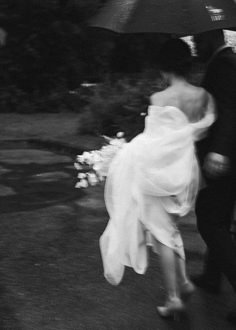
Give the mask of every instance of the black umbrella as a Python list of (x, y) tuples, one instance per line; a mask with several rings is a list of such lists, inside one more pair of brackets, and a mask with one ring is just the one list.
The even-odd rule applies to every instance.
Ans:
[(183, 36), (191, 35), (215, 29), (234, 29), (236, 26), (236, 0), (110, 0), (90, 22), (90, 26), (103, 28), (122, 33), (165, 33)]

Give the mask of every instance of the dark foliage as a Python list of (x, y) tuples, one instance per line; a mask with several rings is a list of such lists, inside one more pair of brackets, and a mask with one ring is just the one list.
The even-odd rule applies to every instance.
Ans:
[(146, 77), (142, 74), (128, 77), (129, 76), (117, 78), (115, 81), (108, 80), (95, 86), (85, 97), (88, 101), (79, 117), (78, 126), (78, 132), (81, 134), (89, 134), (115, 136), (120, 131), (125, 132), (125, 137), (129, 140), (135, 136), (143, 130), (145, 117), (147, 113), (147, 109), (149, 104), (149, 97), (152, 93), (162, 89), (164, 86), (161, 77), (156, 73), (155, 78), (146, 73)]
[(0, 59), (1, 73), (0, 88), (1, 92), (0, 99), (1, 111), (23, 111), (52, 110), (64, 105), (64, 98), (67, 90), (76, 88), (89, 76), (90, 72), (97, 72), (98, 77), (100, 73), (95, 70), (95, 64), (100, 61), (92, 58), (94, 52), (91, 48), (86, 23), (87, 19), (97, 11), (104, 1), (100, 0), (58, 0), (6, 0), (0, 2), (0, 24), (8, 33), (6, 46), (0, 49)]
[[(80, 86), (82, 82), (95, 82), (102, 83), (107, 79), (115, 78), (118, 74), (133, 75), (151, 68), (155, 68), (157, 61), (157, 56), (160, 45), (166, 37), (154, 34), (119, 35), (102, 29), (89, 28), (87, 22), (100, 8), (108, 0), (0, 0), (0, 26), (4, 28), (8, 34), (6, 46), (0, 49), (0, 68), (1, 72), (0, 89), (0, 111), (34, 112), (43, 111), (57, 111), (68, 109), (81, 112), (83, 107), (88, 103), (88, 99), (84, 99)], [(78, 92), (74, 94), (70, 93), (71, 89)]]
[(78, 88), (83, 81), (102, 82), (105, 76), (119, 72), (128, 73), (140, 72), (149, 65), (153, 66), (156, 62), (156, 55), (159, 48), (160, 40), (154, 35), (118, 35), (114, 33), (88, 27), (87, 22), (100, 8), (108, 0), (0, 0), (0, 26), (4, 27), (8, 34), (6, 46), (0, 49), (0, 66), (1, 70), (0, 91), (0, 111), (34, 112), (39, 111), (56, 111), (69, 108), (77, 109), (81, 104), (80, 99), (75, 105), (75, 98), (71, 99), (67, 92)]

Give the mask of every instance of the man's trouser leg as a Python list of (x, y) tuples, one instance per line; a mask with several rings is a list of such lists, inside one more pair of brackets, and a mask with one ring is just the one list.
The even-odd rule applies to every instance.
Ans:
[(215, 262), (216, 267), (213, 268), (217, 271), (217, 277), (220, 271), (226, 276), (236, 292), (236, 248), (229, 231), (231, 219), (235, 198), (235, 181), (228, 177), (225, 177), (217, 180), (208, 180), (208, 184), (207, 187), (200, 191), (197, 201), (196, 208), (197, 222), (199, 231), (207, 246), (208, 247), (211, 265)]

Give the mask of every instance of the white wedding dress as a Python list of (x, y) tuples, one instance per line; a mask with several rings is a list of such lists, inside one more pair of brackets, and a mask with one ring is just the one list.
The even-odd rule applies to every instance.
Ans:
[(148, 114), (145, 120), (145, 127), (144, 131), (124, 146), (113, 159), (110, 165), (105, 187), (105, 202), (110, 218), (107, 226), (100, 239), (100, 245), (105, 277), (111, 284), (118, 285), (122, 279), (125, 266), (131, 266), (138, 274), (143, 274), (148, 266), (147, 245), (150, 241), (159, 242), (175, 250), (181, 258), (185, 258), (182, 238), (176, 224), (177, 217), (185, 215), (193, 208), (199, 187), (200, 174), (193, 141), (200, 139), (214, 120), (213, 112), (207, 112), (204, 118), (195, 123), (190, 123), (184, 113), (176, 107), (168, 106), (162, 107), (151, 105), (148, 110)]

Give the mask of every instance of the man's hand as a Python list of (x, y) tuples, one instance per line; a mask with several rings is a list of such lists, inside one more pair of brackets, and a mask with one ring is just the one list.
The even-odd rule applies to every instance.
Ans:
[(229, 171), (230, 167), (230, 162), (229, 158), (220, 154), (212, 152), (208, 153), (205, 159), (203, 168), (208, 176), (215, 177), (221, 176), (226, 174)]

